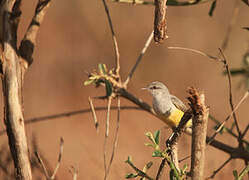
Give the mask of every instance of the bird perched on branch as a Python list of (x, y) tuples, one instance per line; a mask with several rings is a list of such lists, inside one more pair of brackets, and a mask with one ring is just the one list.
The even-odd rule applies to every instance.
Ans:
[[(152, 105), (153, 103), (153, 108), (156, 113), (160, 119), (164, 121), (168, 126), (172, 128), (176, 128), (184, 114), (185, 111), (187, 111), (187, 108), (182, 101), (175, 96), (170, 94), (170, 93), (168, 89), (163, 83), (156, 81), (151, 83), (147, 86), (148, 87), (142, 88), (147, 90), (152, 94), (153, 98)], [(187, 128), (192, 126), (192, 120), (189, 120), (186, 125)]]

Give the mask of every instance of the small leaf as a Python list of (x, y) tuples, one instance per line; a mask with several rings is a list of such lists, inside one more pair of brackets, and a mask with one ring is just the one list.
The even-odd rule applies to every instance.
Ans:
[(105, 80), (106, 94), (107, 97), (111, 96), (112, 92), (112, 84), (107, 80)]
[(146, 164), (146, 169), (152, 168), (150, 167), (153, 165), (153, 161), (152, 163), (151, 161)]
[(211, 7), (209, 11), (209, 16), (212, 17), (213, 15), (213, 13), (216, 7), (216, 0), (214, 0), (212, 3)]
[(89, 79), (85, 81), (84, 82), (84, 86), (85, 86), (89, 85), (95, 81), (94, 79)]
[(124, 162), (127, 163), (132, 162), (132, 160), (131, 156), (128, 156), (127, 160)]
[(237, 170), (233, 170), (233, 174), (235, 178), (238, 178), (238, 174)]
[(106, 75), (107, 73), (107, 69), (105, 64), (98, 64), (99, 70), (101, 75)]
[(149, 140), (153, 142), (155, 144), (156, 144), (155, 141), (155, 140), (151, 132), (147, 132), (145, 135), (149, 138)]
[(152, 147), (154, 147), (154, 145), (150, 143), (145, 143), (145, 146)]
[(188, 167), (187, 163), (186, 165), (185, 163), (183, 167), (183, 172), (187, 172), (186, 171)]
[(129, 173), (131, 174), (126, 174), (125, 177), (127, 179), (135, 178), (139, 175), (137, 174)]
[(158, 130), (154, 132), (154, 136), (155, 142), (158, 146), (159, 145), (160, 137), (160, 131)]
[(164, 157), (161, 151), (157, 150), (156, 150), (152, 153), (152, 157)]

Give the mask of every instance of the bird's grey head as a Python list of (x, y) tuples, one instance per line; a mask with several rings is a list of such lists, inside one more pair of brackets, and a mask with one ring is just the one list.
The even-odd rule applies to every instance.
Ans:
[(167, 87), (162, 83), (157, 81), (151, 83), (146, 87), (142, 89), (144, 89), (148, 90), (154, 97), (157, 96), (165, 95), (169, 95), (169, 91)]

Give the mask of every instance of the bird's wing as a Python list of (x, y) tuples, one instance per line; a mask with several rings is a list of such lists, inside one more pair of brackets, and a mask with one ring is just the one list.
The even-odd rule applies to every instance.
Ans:
[(184, 112), (186, 112), (188, 108), (187, 108), (183, 102), (175, 96), (173, 95), (169, 95), (171, 96), (171, 100), (174, 105), (179, 109)]

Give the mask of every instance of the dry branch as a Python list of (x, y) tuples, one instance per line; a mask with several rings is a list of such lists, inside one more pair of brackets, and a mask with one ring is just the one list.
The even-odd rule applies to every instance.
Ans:
[(167, 37), (166, 32), (167, 34), (167, 28), (166, 23), (167, 23), (166, 19), (167, 5), (166, 7), (167, 0), (155, 0), (155, 4), (154, 21), (154, 41), (158, 43), (162, 43)]
[(192, 119), (193, 124), (192, 131), (192, 142), (191, 163), (191, 171), (190, 173), (193, 180), (198, 180), (203, 179), (204, 171), (205, 155), (206, 145), (206, 141), (207, 127), (209, 111), (205, 104), (205, 98), (203, 93), (200, 94), (195, 88), (190, 88), (189, 91), (190, 97), (188, 98), (191, 103), (190, 105), (192, 109), (194, 116)]
[(46, 12), (50, 5), (51, 0), (39, 0), (37, 5), (36, 8), (35, 13), (31, 22), (21, 42), (19, 49), (19, 53), (20, 55), (25, 61), (28, 65), (31, 65), (33, 61), (33, 57), (32, 56), (34, 51), (36, 39), (38, 31), (46, 13)]
[[(28, 152), (28, 148), (27, 141), (25, 133), (23, 112), (22, 101), (22, 89), (25, 71), (27, 67), (19, 55), (27, 53), (25, 57), (25, 61), (29, 61), (32, 56), (36, 34), (37, 34), (38, 28), (28, 30), (23, 40), (23, 42), (27, 40), (32, 41), (33, 45), (31, 49), (29, 47), (23, 49), (22, 44), (19, 52), (17, 46), (17, 29), (19, 24), (21, 13), (20, 7), (21, 5), (21, 0), (6, 0), (0, 2), (0, 37), (2, 54), (1, 55), (1, 63), (2, 67), (1, 71), (3, 75), (2, 78), (2, 83), (5, 108), (4, 122), (5, 122), (8, 137), (10, 150), (13, 158), (16, 172), (16, 179), (23, 179), (28, 180), (32, 179), (30, 163)], [(40, 24), (46, 11), (42, 8), (37, 8), (34, 18)], [(39, 7), (39, 3), (46, 2), (40, 0), (38, 4)]]
[(3, 32), (3, 37), (1, 37), (1, 42), (3, 53), (1, 58), (2, 64), (2, 70), (3, 74), (2, 79), (3, 95), (4, 93), (5, 115), (4, 120), (6, 127), (9, 142), (9, 146), (14, 162), (16, 173), (16, 179), (20, 179), (31, 180), (32, 178), (31, 169), (29, 160), (28, 149), (24, 126), (24, 120), (22, 108), (22, 74), (17, 53), (16, 52), (16, 29), (17, 23), (12, 16), (12, 8), (19, 9), (15, 3), (19, 3), (19, 1), (6, 1), (1, 4), (1, 18), (3, 18), (3, 23), (1, 27), (1, 32)]

